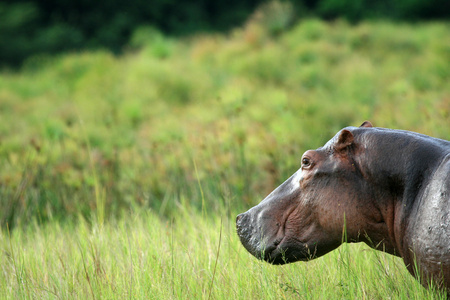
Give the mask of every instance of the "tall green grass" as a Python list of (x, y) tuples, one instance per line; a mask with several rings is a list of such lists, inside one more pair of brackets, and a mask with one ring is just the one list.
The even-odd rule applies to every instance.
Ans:
[(111, 221), (103, 226), (92, 226), (81, 220), (76, 225), (67, 223), (63, 225), (53, 222), (44, 226), (35, 223), (23, 231), (16, 231), (11, 237), (3, 230), (0, 236), (0, 245), (3, 253), (0, 257), (0, 298), (5, 299), (231, 299), (438, 299), (446, 298), (434, 290), (426, 290), (408, 273), (399, 258), (371, 250), (361, 244), (353, 245), (345, 244), (333, 252), (319, 259), (282, 266), (273, 266), (255, 259), (242, 247), (235, 233), (234, 224), (228, 217), (205, 218), (185, 207), (180, 207), (177, 217), (163, 222), (155, 211), (125, 213), (120, 219)]

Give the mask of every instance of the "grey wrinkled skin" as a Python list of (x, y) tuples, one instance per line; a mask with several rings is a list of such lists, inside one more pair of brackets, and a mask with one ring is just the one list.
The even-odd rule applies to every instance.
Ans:
[[(407, 230), (410, 234), (407, 238), (412, 258), (416, 258), (420, 268), (421, 276), (430, 276), (427, 274), (438, 274), (442, 273), (447, 281), (445, 285), (449, 286), (450, 274), (450, 203), (449, 199), (450, 191), (450, 155), (447, 155), (434, 174), (429, 184), (424, 188), (423, 195), (417, 203), (416, 208), (411, 215)], [(407, 264), (414, 265), (414, 260), (408, 260)], [(414, 274), (417, 271), (413, 269)]]
[(374, 248), (402, 257), (408, 270), (427, 287), (433, 279), (433, 284), (450, 292), (450, 142), (407, 131), (372, 127), (369, 121), (358, 127), (346, 127), (322, 147), (304, 152), (301, 161), (301, 168), (256, 206), (236, 217), (237, 233), (243, 245), (252, 255), (273, 264), (281, 264), (314, 259), (336, 248), (342, 243), (344, 226), (348, 242), (364, 242)]

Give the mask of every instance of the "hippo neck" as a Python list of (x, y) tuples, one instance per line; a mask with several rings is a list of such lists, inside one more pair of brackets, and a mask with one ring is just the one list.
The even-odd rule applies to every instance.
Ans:
[(408, 248), (405, 239), (409, 217), (420, 200), (422, 193), (433, 173), (448, 151), (450, 144), (449, 142), (410, 132), (405, 131), (382, 129), (377, 129), (366, 130), (362, 136), (365, 151), (360, 162), (363, 175), (373, 187), (374, 198), (386, 225), (383, 231), (385, 237), (383, 242), (391, 253), (403, 257)]

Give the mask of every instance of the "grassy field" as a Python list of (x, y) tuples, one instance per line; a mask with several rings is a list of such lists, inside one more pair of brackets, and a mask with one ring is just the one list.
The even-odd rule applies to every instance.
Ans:
[(423, 288), (406, 270), (401, 259), (371, 250), (361, 244), (349, 246), (345, 244), (332, 253), (313, 261), (282, 266), (273, 266), (252, 258), (240, 244), (236, 237), (233, 220), (216, 216), (214, 221), (205, 219), (196, 213), (181, 207), (177, 217), (169, 221), (164, 221), (153, 211), (126, 214), (104, 226), (90, 225), (83, 221), (78, 222), (76, 226), (63, 226), (55, 222), (44, 226), (32, 225), (26, 230), (16, 230), (11, 238), (4, 231), (0, 237), (3, 252), (0, 258), (1, 272), (0, 291), (3, 299), (204, 299), (431, 299), (445, 299), (444, 295)]
[(179, 40), (169, 38), (148, 27), (138, 30), (125, 56), (116, 57), (105, 51), (30, 58), (20, 71), (1, 71), (0, 76), (0, 257), (0, 297), (7, 299), (25, 298), (86, 299), (190, 299), (194, 298), (227, 299), (276, 299), (289, 298), (318, 299), (438, 299), (439, 293), (425, 290), (409, 275), (399, 259), (369, 250), (362, 245), (346, 245), (316, 261), (277, 267), (253, 259), (239, 243), (234, 227), (234, 216), (254, 205), (297, 169), (302, 152), (322, 145), (343, 127), (369, 120), (376, 126), (411, 130), (445, 139), (450, 139), (450, 39), (449, 23), (399, 24), (375, 22), (350, 25), (342, 21), (327, 23), (316, 20), (304, 20), (282, 33), (270, 31), (273, 20), (256, 19), (226, 35), (201, 35)]

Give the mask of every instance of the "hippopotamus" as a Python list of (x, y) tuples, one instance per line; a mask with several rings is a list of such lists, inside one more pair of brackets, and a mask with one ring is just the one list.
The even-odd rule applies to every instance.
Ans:
[(253, 256), (273, 264), (281, 264), (310, 260), (321, 256), (340, 246), (344, 242), (364, 242), (371, 247), (401, 257), (410, 273), (419, 279), (426, 288), (431, 282), (450, 293), (450, 142), (414, 132), (373, 127), (367, 120), (359, 127), (347, 127), (341, 130), (321, 148), (306, 151), (301, 158), (301, 168), (258, 204), (244, 213), (238, 215), (236, 220), (237, 232), (242, 244)]

